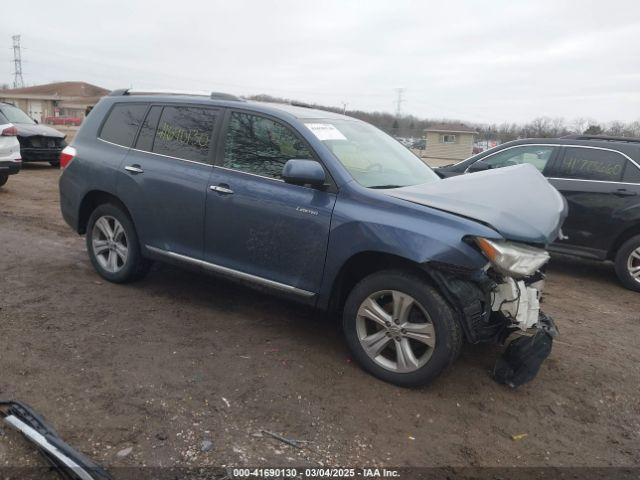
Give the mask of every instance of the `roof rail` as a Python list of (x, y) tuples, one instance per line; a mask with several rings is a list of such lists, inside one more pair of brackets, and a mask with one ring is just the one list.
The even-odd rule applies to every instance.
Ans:
[(617, 142), (636, 143), (640, 143), (640, 138), (632, 137), (607, 136), (605, 135), (593, 135), (575, 134), (570, 134), (559, 138), (565, 139), (582, 140), (593, 140), (606, 141)]
[(235, 95), (219, 92), (191, 91), (181, 90), (151, 89), (142, 89), (138, 90), (130, 89), (116, 89), (109, 93), (109, 96), (147, 95), (150, 94), (175, 95), (198, 96), (204, 96), (216, 100), (245, 101)]

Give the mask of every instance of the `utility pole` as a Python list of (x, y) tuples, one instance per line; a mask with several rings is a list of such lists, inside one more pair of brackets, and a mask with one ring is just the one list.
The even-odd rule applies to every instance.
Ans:
[(401, 115), (402, 107), (402, 103), (404, 102), (403, 95), (405, 89), (403, 88), (396, 88), (397, 97), (396, 102), (396, 118), (399, 119)]
[(13, 88), (20, 88), (24, 87), (24, 82), (22, 74), (21, 48), (20, 41), (20, 35), (15, 35), (11, 37), (13, 41), (14, 61), (13, 59), (14, 67), (14, 75)]

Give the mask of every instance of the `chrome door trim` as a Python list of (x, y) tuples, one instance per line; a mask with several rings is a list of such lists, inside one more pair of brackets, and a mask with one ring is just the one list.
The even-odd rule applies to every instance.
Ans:
[(162, 249), (148, 245), (144, 245), (147, 249), (155, 253), (169, 258), (200, 267), (212, 272), (228, 276), (260, 285), (266, 287), (309, 298), (317, 295), (313, 292), (307, 291), (299, 288), (262, 277), (243, 272), (219, 265), (208, 262), (167, 250)]

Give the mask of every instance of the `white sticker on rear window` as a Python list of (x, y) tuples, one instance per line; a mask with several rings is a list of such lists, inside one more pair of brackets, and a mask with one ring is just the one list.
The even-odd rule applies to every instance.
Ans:
[(334, 126), (330, 124), (320, 123), (305, 123), (305, 126), (311, 130), (318, 139), (322, 141), (329, 140), (346, 140), (346, 137)]

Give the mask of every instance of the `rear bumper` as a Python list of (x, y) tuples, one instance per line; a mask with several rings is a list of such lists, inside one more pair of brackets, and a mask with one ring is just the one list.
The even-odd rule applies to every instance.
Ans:
[(35, 162), (40, 161), (55, 162), (59, 162), (60, 154), (63, 148), (56, 148), (52, 149), (48, 148), (21, 148), (21, 155), (24, 162)]
[(0, 175), (9, 175), (16, 174), (20, 171), (21, 167), (21, 161), (0, 161)]

